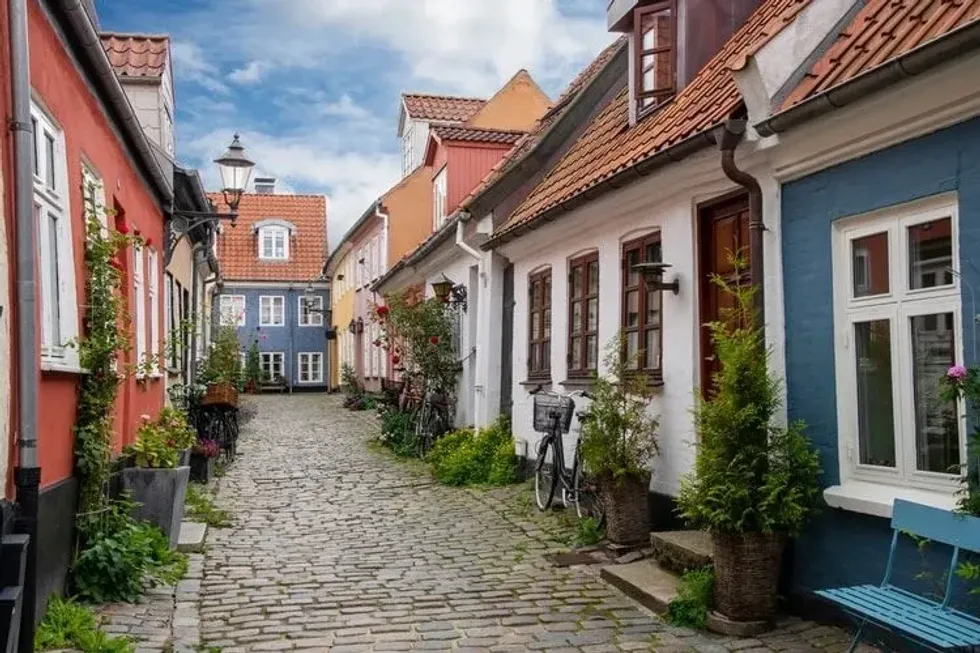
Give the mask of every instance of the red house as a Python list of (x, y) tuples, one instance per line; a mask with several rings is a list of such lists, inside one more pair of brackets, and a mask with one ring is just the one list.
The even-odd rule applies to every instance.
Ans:
[[(0, 302), (3, 306), (0, 341), (9, 336), (9, 356), (0, 358), (0, 412), (0, 422), (9, 432), (7, 455), (0, 459), (6, 481), (6, 500), (20, 502), (23, 530), (31, 532), (31, 513), (36, 510), (37, 521), (29, 556), (24, 611), (27, 624), (52, 592), (62, 592), (71, 557), (78, 486), (75, 476), (74, 434), (80, 384), (83, 374), (73, 341), (83, 335), (85, 311), (85, 204), (106, 206), (108, 227), (136, 231), (146, 239), (146, 246), (132, 248), (121, 257), (126, 288), (125, 307), (134, 325), (131, 351), (118, 363), (121, 370), (136, 362), (158, 360), (162, 349), (162, 280), (165, 219), (173, 201), (172, 174), (163, 172), (100, 42), (97, 21), (91, 3), (78, 0), (16, 0), (0, 3), (0, 103), (4, 125), (18, 125), (0, 138), (0, 225), (0, 232)], [(121, 385), (115, 412), (115, 450), (132, 441), (141, 414), (155, 415), (165, 402), (162, 375), (150, 372), (140, 379), (129, 374)], [(33, 298), (34, 315), (22, 313), (18, 307), (30, 307)], [(33, 502), (32, 483), (39, 481), (37, 501)]]

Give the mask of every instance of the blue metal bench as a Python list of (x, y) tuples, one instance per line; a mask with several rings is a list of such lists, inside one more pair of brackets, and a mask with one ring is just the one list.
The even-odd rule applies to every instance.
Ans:
[[(980, 551), (980, 519), (897, 499), (894, 503), (892, 520), (893, 536), (884, 578), (880, 586), (865, 585), (816, 591), (817, 595), (837, 605), (858, 619), (860, 624), (848, 652), (854, 651), (860, 640), (864, 627), (870, 623), (886, 629), (910, 641), (929, 649), (938, 651), (962, 649), (980, 646), (980, 619), (950, 607), (960, 550)], [(902, 531), (953, 547), (944, 598), (940, 603), (891, 585), (890, 580), (899, 537)]]

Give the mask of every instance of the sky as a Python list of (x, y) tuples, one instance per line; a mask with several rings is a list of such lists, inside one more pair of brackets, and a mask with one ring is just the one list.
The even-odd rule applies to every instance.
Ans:
[(552, 99), (613, 37), (605, 29), (605, 0), (96, 0), (102, 30), (171, 34), (176, 88), (177, 157), (182, 164), (200, 169), (210, 190), (218, 186), (214, 159), (222, 153), (236, 130), (256, 166), (255, 176), (274, 176), (283, 191), (328, 195), (328, 238), (333, 246), (373, 200), (399, 180), (401, 163), (397, 124), (401, 93), (410, 91), (488, 97), (521, 68), (526, 68)]

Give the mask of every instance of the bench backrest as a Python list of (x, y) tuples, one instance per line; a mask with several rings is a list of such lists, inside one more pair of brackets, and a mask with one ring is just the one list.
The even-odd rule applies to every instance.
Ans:
[(941, 542), (957, 548), (980, 552), (980, 518), (907, 501), (896, 499), (893, 507), (892, 528), (898, 531), (908, 532), (935, 542)]

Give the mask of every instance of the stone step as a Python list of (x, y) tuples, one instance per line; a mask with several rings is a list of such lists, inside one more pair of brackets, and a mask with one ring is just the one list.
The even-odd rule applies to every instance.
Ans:
[(178, 541), (177, 550), (186, 553), (202, 553), (204, 550), (207, 525), (202, 523), (187, 521), (182, 521)]
[(677, 595), (678, 577), (662, 568), (655, 562), (649, 559), (631, 563), (601, 567), (600, 575), (605, 580), (658, 615), (666, 613), (669, 604)]
[(709, 534), (703, 531), (688, 530), (684, 531), (668, 531), (651, 533), (651, 544), (653, 551), (653, 556), (661, 568), (679, 575), (689, 570), (710, 566), (713, 562), (712, 542)]

